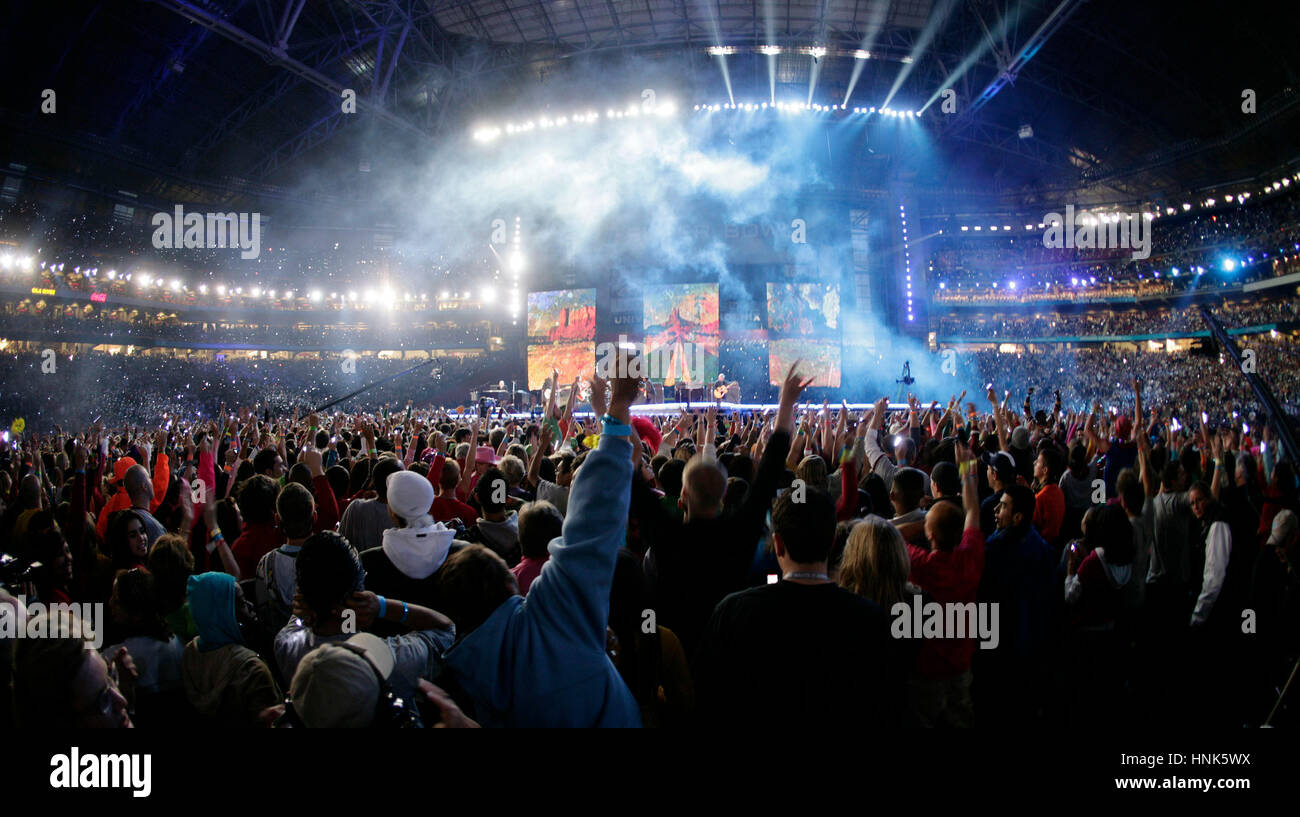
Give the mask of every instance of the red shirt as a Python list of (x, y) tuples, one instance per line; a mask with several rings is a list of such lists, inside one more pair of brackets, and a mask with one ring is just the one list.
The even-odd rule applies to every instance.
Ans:
[(437, 496), (431, 506), (430, 513), (435, 521), (447, 523), (454, 518), (458, 518), (467, 526), (472, 526), (478, 518), (477, 512), (470, 506), (449, 495)]
[(254, 578), (259, 560), (264, 554), (284, 544), (286, 540), (281, 531), (273, 524), (252, 522), (245, 525), (241, 535), (231, 546), (232, 553), (240, 569), (241, 579)]
[[(924, 549), (908, 544), (911, 567), (910, 580), (929, 593), (936, 603), (975, 603), (977, 590), (982, 574), (985, 558), (985, 539), (979, 528), (967, 528), (964, 532), (960, 544), (950, 552)], [(935, 640), (939, 647), (935, 650), (924, 650), (920, 657), (920, 671), (923, 677), (932, 678), (952, 677), (969, 669), (975, 646), (975, 638)]]
[(547, 559), (536, 560), (530, 557), (524, 557), (511, 571), (516, 576), (521, 594), (526, 595), (531, 584), (538, 576)]
[(327, 478), (323, 474), (313, 478), (313, 485), (312, 489), (315, 502), (315, 509), (317, 514), (313, 532), (333, 531), (342, 515), (331, 486)]
[(1035, 500), (1035, 508), (1032, 522), (1044, 539), (1051, 543), (1059, 537), (1065, 514), (1065, 499), (1063, 491), (1055, 484), (1049, 484), (1037, 493)]

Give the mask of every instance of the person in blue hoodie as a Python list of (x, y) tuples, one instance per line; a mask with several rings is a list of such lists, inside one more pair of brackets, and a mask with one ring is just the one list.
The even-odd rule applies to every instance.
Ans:
[(185, 646), (181, 662), (181, 674), (186, 696), (196, 710), (215, 725), (232, 728), (268, 725), (271, 720), (263, 714), (283, 701), (270, 668), (246, 643), (240, 620), (250, 621), (255, 618), (242, 596), (241, 589), (232, 576), (219, 572), (208, 572), (188, 577), (187, 596), (199, 635)]
[(629, 509), (634, 451), (640, 452), (639, 440), (631, 426), (629, 407), (638, 395), (639, 377), (621, 377), (608, 386), (600, 377), (592, 381), (591, 406), (603, 419), (603, 433), (572, 484), (562, 535), (549, 543), (549, 559), (525, 596), (520, 595), (515, 577), (501, 557), (483, 545), (471, 545), (451, 556), (441, 570), (445, 611), (455, 623), (459, 642), (446, 654), (447, 665), (473, 709), (472, 715), (484, 727), (641, 727), (638, 704), (606, 653), (606, 627), (609, 617), (610, 594), (619, 550), (624, 543)]

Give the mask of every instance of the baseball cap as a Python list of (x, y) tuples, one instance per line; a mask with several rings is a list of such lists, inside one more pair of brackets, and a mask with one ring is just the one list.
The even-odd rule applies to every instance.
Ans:
[(385, 641), (370, 633), (358, 633), (342, 643), (326, 643), (308, 652), (300, 661), (291, 682), (290, 695), (295, 710), (304, 725), (310, 728), (366, 728), (372, 724), (381, 691), (381, 678), (387, 680), (394, 668), (394, 658)]
[(993, 468), (1003, 483), (1014, 483), (1016, 479), (1016, 465), (1013, 456), (1006, 452), (987, 452), (980, 457), (981, 461)]

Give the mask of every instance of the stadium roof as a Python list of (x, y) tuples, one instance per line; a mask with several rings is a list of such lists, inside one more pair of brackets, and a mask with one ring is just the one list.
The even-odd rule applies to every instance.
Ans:
[[(686, 103), (769, 94), (769, 83), (829, 104), (877, 105), (887, 98), (927, 109), (921, 121), (935, 149), (928, 170), (913, 157), (891, 156), (888, 172), (946, 196), (1037, 198), (1072, 193), (1080, 202), (1135, 200), (1252, 177), (1298, 161), (1293, 139), (1300, 98), (1295, 85), (1294, 24), (1278, 19), (1275, 5), (1248, 0), (1202, 15), (1177, 2), (1137, 3), (1114, 0), (783, 0), (703, 3), (671, 0), (160, 0), (148, 3), (17, 0), (8, 4), (0, 48), (6, 82), (0, 96), (5, 125), (0, 160), (105, 189), (156, 190), (214, 186), (262, 192), (297, 185), (306, 166), (326, 191), (332, 169), (342, 188), (373, 163), (404, 161), (440, 140), (463, 137), (474, 120), (509, 105), (525, 106), (537, 85), (598, 65), (610, 79), (593, 93), (636, 95), (635, 75), (610, 69), (620, 58), (660, 77), (679, 77)], [(339, 110), (342, 89), (356, 90), (360, 116), (348, 117)], [(40, 114), (41, 93), (49, 87), (58, 93), (57, 116)], [(382, 155), (356, 155), (378, 135), (390, 149)], [(941, 111), (942, 91), (954, 90), (957, 111)], [(1244, 90), (1254, 91), (1256, 113), (1242, 112)]]

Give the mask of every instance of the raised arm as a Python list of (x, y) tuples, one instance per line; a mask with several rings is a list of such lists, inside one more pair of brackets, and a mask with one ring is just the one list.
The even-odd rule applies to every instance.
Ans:
[(315, 528), (317, 532), (334, 530), (340, 516), (337, 501), (328, 479), (324, 473), (322, 456), (312, 443), (303, 454), (303, 461), (309, 470), (316, 507), (317, 516)]
[(1010, 450), (1010, 444), (1009, 433), (1007, 429), (1008, 423), (1008, 416), (1006, 406), (999, 406), (994, 399), (993, 404), (994, 419), (999, 445), (999, 450), (1006, 452)]
[[(1141, 381), (1136, 377), (1132, 379), (1132, 386), (1135, 396), (1135, 405), (1133, 427), (1136, 433), (1141, 433), (1142, 426), (1143, 409), (1141, 389)], [(1154, 417), (1152, 423), (1154, 426)]]
[(1150, 461), (1149, 439), (1144, 436), (1138, 440), (1139, 475), (1144, 487), (1145, 495), (1149, 498), (1157, 495), (1159, 488), (1159, 484)]
[[(561, 537), (549, 545), (550, 558), (548, 567), (532, 584), (525, 604), (527, 612), (560, 632), (575, 632), (589, 646), (603, 649), (609, 610), (609, 600), (617, 554), (625, 539), (633, 470), (632, 456), (639, 449), (629, 410), (639, 391), (639, 378), (627, 377), (614, 380), (608, 411), (611, 422), (607, 421), (596, 449), (589, 454), (573, 482)], [(605, 382), (598, 377), (592, 380), (592, 408), (604, 402)]]
[(152, 477), (154, 493), (154, 497), (150, 504), (150, 512), (156, 511), (161, 504), (167, 493), (170, 479), (170, 465), (168, 456), (165, 451), (166, 431), (160, 429), (157, 433), (158, 440), (158, 450)]
[(466, 461), (462, 465), (461, 476), (456, 491), (457, 498), (468, 496), (475, 471), (473, 465), (476, 461), (476, 452), (478, 443), (479, 421), (477, 416), (471, 423), (471, 433), (469, 441), (470, 448), (466, 456)]
[(961, 474), (963, 508), (965, 512), (965, 530), (980, 530), (980, 503), (978, 493), (978, 474), (979, 462), (974, 458), (969, 446), (959, 442), (955, 444), (955, 457), (958, 461)]
[(761, 524), (764, 520), (784, 470), (783, 463), (786, 459), (786, 447), (790, 445), (790, 434), (793, 428), (795, 405), (804, 389), (813, 382), (812, 377), (805, 381), (797, 371), (798, 361), (790, 368), (782, 387), (775, 429), (764, 451), (757, 470), (754, 483), (747, 493), (737, 518), (749, 524)]

